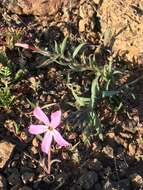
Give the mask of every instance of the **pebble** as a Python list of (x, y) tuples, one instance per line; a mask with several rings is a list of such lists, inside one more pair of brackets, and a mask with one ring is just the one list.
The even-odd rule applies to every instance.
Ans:
[(15, 147), (15, 145), (13, 145), (13, 144), (6, 141), (2, 141), (4, 140), (0, 141), (0, 169), (3, 169), (6, 164), (10, 158), (12, 154)]
[(128, 133), (125, 133), (121, 132), (119, 133), (122, 138), (126, 138), (127, 139), (132, 138), (132, 135)]
[(130, 156), (134, 156), (136, 152), (136, 145), (132, 144), (129, 144), (129, 154)]
[(29, 136), (28, 135), (26, 132), (22, 131), (20, 135), (20, 138), (26, 143), (30, 142), (31, 141), (31, 137)]
[(88, 17), (88, 18), (92, 18), (95, 12), (93, 8), (90, 4), (84, 3), (83, 5), (82, 3), (79, 9), (79, 16), (84, 19)]
[(34, 155), (38, 153), (39, 151), (37, 148), (32, 146), (31, 149), (31, 153)]
[(143, 186), (143, 177), (136, 173), (135, 173), (130, 176), (132, 183), (134, 187), (134, 188), (138, 188), (142, 186)]
[(31, 82), (31, 86), (33, 90), (36, 90), (38, 85), (37, 84), (35, 77), (30, 77), (29, 80)]
[(86, 19), (81, 19), (79, 22), (79, 32), (85, 32), (86, 30), (86, 28), (88, 24), (87, 25), (88, 21), (88, 18), (84, 18)]
[(33, 137), (32, 144), (34, 147), (38, 147), (39, 146), (39, 142), (37, 138), (35, 137), (34, 139)]
[(113, 139), (115, 138), (115, 133), (113, 132), (108, 132), (106, 135), (108, 138)]
[(107, 145), (103, 148), (102, 152), (108, 156), (108, 157), (113, 158), (114, 158), (113, 148), (111, 146)]

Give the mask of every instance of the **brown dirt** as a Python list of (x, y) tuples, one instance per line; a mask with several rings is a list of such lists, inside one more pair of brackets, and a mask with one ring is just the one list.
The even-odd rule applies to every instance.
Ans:
[(103, 2), (100, 8), (99, 9), (99, 14), (101, 19), (101, 23), (102, 33), (106, 33), (108, 29), (112, 31), (111, 32), (110, 45), (108, 44), (111, 48), (113, 52), (120, 55), (124, 55), (129, 61), (134, 62), (134, 60), (138, 61), (139, 63), (143, 63), (143, 9), (143, 0), (103, 0)]
[[(0, 132), (0, 138), (11, 142), (16, 145), (16, 149), (6, 168), (1, 173), (6, 179), (9, 189), (25, 189), (24, 185), (29, 186), (26, 188), (43, 190), (47, 188), (51, 190), (57, 189), (80, 190), (91, 184), (96, 175), (99, 178), (94, 189), (110, 189), (105, 187), (106, 182), (110, 181), (112, 189), (121, 190), (119, 189), (127, 190), (127, 186), (123, 187), (122, 180), (125, 180), (126, 184), (130, 183), (130, 190), (141, 190), (143, 186), (143, 169), (142, 165), (143, 156), (142, 152), (143, 148), (142, 142), (143, 134), (142, 126), (143, 116), (142, 108), (143, 96), (142, 79), (133, 85), (135, 94), (138, 98), (131, 102), (130, 95), (126, 94), (124, 100), (128, 107), (128, 117), (125, 112), (121, 112), (117, 117), (111, 108), (107, 109), (108, 105), (103, 105), (103, 112), (107, 111), (107, 115), (102, 113), (105, 138), (103, 142), (94, 139), (90, 148), (85, 147), (83, 143), (79, 143), (73, 152), (69, 152), (66, 150), (61, 150), (60, 154), (54, 153), (52, 158), (59, 158), (64, 162), (55, 164), (52, 169), (55, 176), (55, 180), (52, 184), (44, 172), (44, 168), (38, 164), (42, 162), (39, 150), (39, 139), (35, 143), (27, 132), (27, 126), (29, 126), (32, 111), (27, 102), (27, 98), (32, 97), (34, 101), (39, 101), (41, 106), (47, 103), (59, 102), (63, 107), (63, 115), (68, 115), (65, 107), (66, 103), (71, 97), (65, 83), (63, 74), (67, 71), (54, 65), (43, 70), (33, 70), (39, 60), (33, 53), (22, 49), (19, 54), (13, 47), (9, 49), (8, 42), (13, 41), (5, 36), (5, 33), (13, 31), (18, 27), (22, 29), (22, 41), (41, 46), (50, 46), (53, 41), (57, 41), (67, 35), (70, 35), (78, 41), (87, 40), (97, 47), (101, 45), (99, 39), (99, 35), (108, 32), (107, 39), (104, 35), (103, 43), (104, 45), (103, 49), (110, 48), (113, 53), (121, 55), (124, 54), (126, 58), (132, 62), (135, 60), (141, 63), (142, 54), (143, 30), (142, 22), (143, 17), (142, 10), (142, 1), (124, 0), (126, 1), (116, 0), (95, 0), (91, 1), (81, 0), (79, 4), (77, 0), (71, 0), (73, 8), (66, 5), (64, 0), (55, 0), (45, 1), (47, 8), (42, 4), (43, 0), (16, 0), (20, 4), (16, 7), (10, 0), (8, 7), (10, 13), (5, 11), (5, 16), (0, 24), (5, 29), (0, 37), (1, 41), (0, 46), (6, 46), (6, 53), (8, 57), (14, 64), (18, 68), (24, 65), (29, 69), (29, 75), (17, 83), (13, 89), (14, 95), (18, 96), (17, 101), (9, 114), (1, 111), (0, 118), (1, 127)], [(129, 69), (129, 77), (126, 72), (124, 73), (125, 81), (122, 80), (121, 85), (131, 81), (142, 75), (142, 67)], [(74, 132), (69, 136), (68, 140), (75, 145), (81, 138), (74, 125), (69, 129)], [(15, 129), (14, 121), (21, 125), (20, 132), (16, 134)], [(20, 23), (19, 25), (15, 22), (14, 15), (19, 14), (17, 18)], [(142, 182), (133, 183), (137, 178), (141, 178)], [(19, 180), (17, 184), (12, 179), (16, 176)], [(38, 44), (34, 43), (37, 36), (39, 40)], [(34, 15), (30, 21), (29, 13)], [(96, 10), (100, 16), (100, 21), (96, 14)], [(111, 119), (111, 114), (115, 115), (115, 119)], [(112, 28), (112, 35), (107, 29)], [(101, 24), (102, 33), (100, 33), (100, 22)], [(90, 176), (92, 170), (93, 178)], [(127, 70), (123, 67), (123, 72)], [(114, 189), (114, 185), (119, 187)], [(20, 15), (27, 14), (24, 17)], [(89, 80), (86, 78), (85, 83)], [(10, 19), (7, 22), (6, 18)], [(12, 12), (17, 14), (10, 14)], [(33, 173), (35, 176), (33, 180)]]
[(73, 3), (73, 0), (69, 0), (71, 1), (69, 2), (66, 0), (50, 0), (46, 1), (40, 0), (18, 0), (16, 1), (9, 1), (6, 3), (4, 3), (8, 9), (10, 11), (14, 13), (22, 15), (23, 14), (30, 15), (30, 14), (43, 16), (44, 15), (53, 15), (57, 13), (62, 7), (63, 5), (66, 6), (70, 5), (70, 3)]

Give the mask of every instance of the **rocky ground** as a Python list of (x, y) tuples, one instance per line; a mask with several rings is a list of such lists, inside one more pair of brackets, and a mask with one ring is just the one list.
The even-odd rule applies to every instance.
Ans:
[[(7, 110), (0, 108), (0, 189), (7, 190), (42, 190), (46, 189), (53, 190), (63, 189), (78, 190), (139, 190), (143, 189), (143, 144), (142, 140), (143, 136), (143, 79), (142, 75), (143, 49), (143, 0), (94, 0), (90, 1), (86, 0), (49, 0), (45, 1), (41, 0), (17, 0), (13, 1), (5, 0), (0, 0), (0, 51), (5, 52), (7, 57), (14, 64), (14, 74), (19, 68), (23, 70), (27, 69), (26, 74), (20, 81), (14, 83), (12, 91), (16, 98), (14, 106)], [(89, 147), (83, 143), (80, 132), (73, 126), (71, 130), (67, 129), (67, 138), (74, 147), (72, 151), (64, 149), (54, 152), (53, 157), (62, 160), (53, 164), (52, 175), (48, 176), (45, 172), (45, 164), (41, 153), (39, 153), (39, 139), (29, 135), (27, 129), (32, 117), (32, 110), (27, 99), (39, 101), (42, 106), (47, 102), (49, 104), (54, 102), (60, 104), (63, 110), (63, 121), (66, 120), (68, 114), (76, 110), (68, 106), (65, 102), (72, 98), (65, 84), (65, 74), (66, 70), (56, 65), (39, 70), (35, 69), (37, 64), (41, 64), (43, 60), (32, 52), (24, 49), (17, 50), (13, 44), (19, 39), (24, 43), (51, 50), (55, 41), (62, 42), (65, 36), (69, 36), (72, 40), (73, 45), (84, 41), (92, 46), (90, 51), (95, 54), (97, 62), (103, 66), (111, 55), (116, 61), (118, 68), (123, 71), (123, 75), (118, 82), (120, 86), (127, 83), (131, 83), (136, 100), (131, 99), (130, 92), (123, 94), (122, 98), (125, 108), (116, 114), (109, 105), (104, 102), (98, 104), (99, 113), (103, 127), (104, 142), (97, 138), (93, 139)], [(76, 80), (84, 84), (86, 86), (92, 73), (85, 73), (85, 78), (79, 74), (79, 76), (75, 76)], [(20, 126), (20, 131), (16, 131), (17, 122)], [(0, 64), (3, 61), (0, 56)]]

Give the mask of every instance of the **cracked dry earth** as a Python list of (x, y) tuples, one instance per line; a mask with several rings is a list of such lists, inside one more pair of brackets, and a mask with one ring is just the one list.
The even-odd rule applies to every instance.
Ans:
[(20, 15), (24, 14), (29, 15), (38, 15), (42, 16), (47, 15), (53, 15), (57, 13), (63, 6), (69, 6), (69, 2), (71, 1), (63, 0), (50, 0), (46, 1), (40, 0), (19, 0), (15, 1), (8, 1), (4, 3), (10, 11)]
[[(79, 1), (75, 0), (49, 0), (45, 1), (41, 0), (26, 0), (8, 1), (10, 0), (3, 1), (1, 0), (3, 4), (7, 7), (9, 11), (20, 15), (24, 14), (29, 15), (37, 15), (42, 16), (46, 15), (50, 16), (55, 15), (60, 11), (64, 13), (66, 9), (71, 10), (73, 15), (74, 13), (79, 15), (78, 22), (79, 30), (81, 33), (85, 31), (87, 26), (91, 27), (95, 28), (93, 22), (89, 25), (88, 23), (92, 21), (94, 20), (95, 14), (92, 14), (97, 11), (100, 21), (103, 36), (106, 35), (106, 40), (104, 41), (104, 45), (111, 49), (114, 53), (119, 55), (132, 62), (137, 62), (142, 65), (143, 59), (143, 4), (143, 0), (95, 0), (87, 1), (83, 0)], [(74, 10), (79, 7), (78, 13)], [(106, 34), (106, 33), (108, 33), (108, 38)], [(91, 32), (90, 30), (86, 31)]]
[(103, 0), (103, 4), (102, 2), (100, 9), (99, 7), (99, 13), (101, 20), (101, 24), (102, 32), (105, 33), (107, 29), (111, 30), (111, 38), (110, 45), (108, 44), (111, 47), (112, 51), (121, 56), (123, 56), (129, 61), (133, 62), (135, 61), (141, 64), (143, 63), (143, 0)]
[[(15, 139), (12, 143), (10, 138), (3, 140), (3, 137), (13, 137), (11, 132), (7, 131), (5, 133), (5, 128), (9, 129), (14, 127), (11, 123), (12, 118), (4, 129), (0, 129), (0, 189), (5, 190), (45, 190), (43, 189), (54, 190), (60, 189), (63, 190), (117, 190), (143, 190), (143, 166), (142, 162), (143, 158), (143, 149), (141, 141), (143, 134), (142, 126), (143, 117), (139, 117), (142, 110), (140, 102), (143, 102), (141, 88), (142, 84), (141, 80), (137, 88), (140, 98), (130, 113), (130, 120), (123, 122), (124, 119), (120, 119), (115, 127), (114, 124), (106, 134), (104, 143), (93, 143), (91, 152), (86, 147), (81, 148), (82, 159), (79, 161), (77, 158), (79, 153), (78, 149), (73, 153), (72, 157), (77, 159), (74, 163), (66, 163), (66, 153), (62, 151), (62, 156), (65, 166), (57, 165), (53, 168), (56, 175), (56, 180), (52, 183), (43, 173), (43, 169), (36, 160), (41, 160), (38, 152), (39, 141), (35, 138), (32, 140), (25, 131), (21, 131), (20, 138), (25, 146), (19, 143), (19, 137)], [(64, 36), (68, 35), (72, 32), (77, 37), (85, 38), (89, 42), (98, 47), (99, 43), (103, 43), (103, 48), (109, 49), (115, 56), (119, 56), (125, 60), (135, 63), (142, 64), (143, 62), (143, 0), (89, 0), (40, 0), (0, 0), (10, 14), (25, 15), (28, 17), (30, 15), (38, 16), (41, 23), (40, 30), (44, 27), (58, 26), (61, 30)], [(52, 31), (49, 38), (53, 40), (55, 33)], [(68, 30), (67, 23), (72, 23), (70, 30)], [(1, 119), (0, 121), (5, 125), (5, 121)], [(55, 75), (53, 80), (55, 83)], [(33, 76), (33, 81), (36, 81)], [(31, 56), (29, 52), (29, 57)]]

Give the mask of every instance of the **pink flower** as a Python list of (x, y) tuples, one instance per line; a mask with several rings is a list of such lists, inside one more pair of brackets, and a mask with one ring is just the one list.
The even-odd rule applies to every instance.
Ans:
[(48, 154), (49, 150), (51, 146), (52, 140), (54, 139), (57, 143), (59, 145), (62, 147), (63, 146), (69, 146), (69, 143), (65, 140), (64, 139), (56, 128), (59, 127), (61, 120), (61, 112), (60, 110), (52, 113), (51, 116), (51, 120), (50, 122), (48, 118), (45, 114), (41, 109), (42, 108), (38, 107), (36, 108), (35, 108), (33, 113), (35, 117), (44, 123), (44, 125), (30, 125), (29, 130), (30, 133), (35, 135), (45, 133), (44, 137), (42, 141), (41, 148), (44, 153)]
[(15, 42), (15, 46), (22, 47), (26, 49), (29, 49), (29, 45), (24, 43), (21, 43), (17, 42), (16, 44)]
[(18, 42), (14, 44), (16, 45), (14, 46), (21, 47), (26, 49), (30, 49), (34, 51), (39, 51), (39, 49), (34, 47), (30, 45), (25, 43)]

